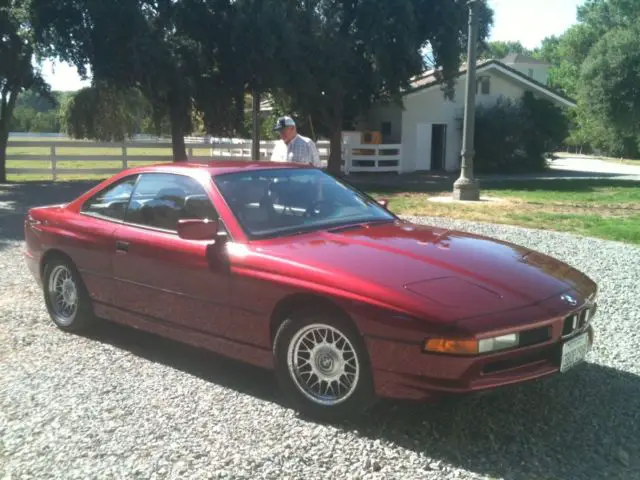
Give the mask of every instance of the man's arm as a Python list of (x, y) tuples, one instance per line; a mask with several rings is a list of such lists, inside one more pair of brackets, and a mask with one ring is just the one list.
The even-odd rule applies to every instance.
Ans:
[(319, 167), (321, 166), (320, 158), (318, 149), (317, 148), (315, 142), (311, 141), (308, 145), (309, 145), (311, 162), (314, 166)]
[(271, 155), (271, 161), (274, 162), (279, 162), (283, 161), (282, 156), (282, 148), (281, 144), (284, 143), (280, 141), (276, 141), (273, 149)]

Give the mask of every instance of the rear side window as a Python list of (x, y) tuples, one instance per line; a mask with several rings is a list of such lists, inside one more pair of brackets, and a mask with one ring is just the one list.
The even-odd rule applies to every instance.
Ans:
[(177, 224), (180, 219), (207, 219), (214, 220), (218, 219), (218, 215), (205, 190), (195, 179), (183, 175), (159, 173), (142, 174), (133, 194), (126, 216), (126, 222), (139, 225), (171, 231), (177, 231)]
[(107, 219), (122, 221), (125, 217), (126, 210), (138, 176), (134, 175), (124, 178), (100, 191), (84, 203), (81, 210), (84, 213)]

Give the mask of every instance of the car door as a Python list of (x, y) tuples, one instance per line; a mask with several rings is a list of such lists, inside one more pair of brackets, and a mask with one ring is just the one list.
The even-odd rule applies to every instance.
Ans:
[(125, 223), (115, 231), (113, 248), (115, 252), (113, 264), (114, 276), (118, 284), (119, 307), (131, 313), (142, 316), (144, 320), (197, 331), (201, 333), (219, 335), (226, 329), (229, 321), (229, 278), (223, 269), (217, 268), (211, 261), (211, 241), (184, 240), (177, 235), (177, 221), (182, 218), (201, 218), (218, 219), (217, 213), (207, 191), (199, 181), (187, 175), (170, 173), (143, 173), (132, 195), (125, 219)]
[(117, 287), (113, 279), (112, 261), (115, 255), (114, 246), (114, 233), (125, 216), (125, 212), (138, 177), (136, 173), (115, 181), (93, 195), (82, 204), (78, 215), (70, 218), (69, 223), (74, 233), (73, 237), (66, 246), (66, 250), (73, 259), (81, 274), (91, 297), (99, 308), (101, 304), (111, 305), (117, 302)]

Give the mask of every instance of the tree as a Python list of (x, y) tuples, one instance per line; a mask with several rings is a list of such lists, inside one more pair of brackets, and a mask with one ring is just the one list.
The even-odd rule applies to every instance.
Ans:
[[(631, 153), (635, 150), (635, 135), (627, 130), (620, 130), (624, 123), (616, 121), (601, 108), (595, 108), (595, 102), (601, 107), (605, 104), (599, 88), (593, 91), (598, 98), (591, 98), (591, 87), (595, 85), (590, 81), (585, 82), (584, 69), (591, 70), (589, 76), (593, 81), (598, 76), (597, 69), (607, 65), (608, 61), (594, 59), (602, 56), (596, 50), (610, 32), (617, 31), (633, 31), (635, 23), (640, 16), (640, 3), (635, 0), (589, 0), (577, 9), (578, 23), (569, 28), (562, 36), (546, 38), (534, 54), (552, 64), (549, 74), (552, 88), (578, 100), (578, 108), (572, 115), (572, 122), (571, 132), (567, 140), (568, 144), (589, 148), (598, 148), (609, 154), (620, 155), (624, 152)], [(606, 82), (604, 77), (610, 77), (610, 86), (626, 74), (619, 71), (600, 72), (603, 78), (598, 82), (602, 87)], [(623, 62), (623, 57), (636, 55), (634, 50), (621, 53), (615, 62)], [(622, 104), (630, 104), (627, 98)]]
[(640, 17), (640, 3), (635, 0), (588, 0), (582, 5), (577, 8), (577, 23), (571, 27), (561, 36), (554, 36), (544, 39), (540, 48), (536, 50), (536, 55), (552, 64), (550, 71), (551, 86), (572, 97), (576, 97), (580, 75), (580, 71), (591, 50), (600, 39), (611, 30), (618, 27), (630, 27), (636, 18)]
[(504, 173), (527, 173), (543, 171), (546, 167), (545, 153), (552, 151), (565, 139), (568, 133), (568, 120), (563, 110), (544, 99), (535, 98), (531, 92), (527, 92), (517, 101), (501, 98), (494, 106), (478, 105), (476, 112), (476, 126), (474, 138), (475, 166), (479, 172)]
[(48, 87), (37, 70), (33, 66), (35, 51), (33, 35), (28, 23), (28, 0), (0, 0), (0, 183), (6, 182), (6, 151), (10, 126), (19, 94), (28, 89), (33, 89), (45, 95), (49, 94)]
[(640, 73), (640, 22), (630, 27), (617, 27), (605, 34), (591, 50), (581, 69), (579, 97), (589, 116), (597, 118), (610, 125), (619, 133), (623, 143), (624, 155), (637, 157), (640, 150), (640, 84), (638, 80)]
[(88, 138), (103, 141), (123, 141), (141, 131), (144, 119), (148, 112), (148, 105), (140, 91), (136, 89), (130, 89), (126, 91), (114, 88), (106, 84), (97, 84), (80, 90), (64, 104), (60, 112), (60, 119), (63, 131), (73, 138), (83, 139)]
[[(290, 98), (295, 109), (303, 119), (311, 119), (317, 132), (330, 138), (329, 172), (339, 173), (341, 166), (341, 130), (349, 127), (357, 115), (365, 111), (374, 101), (388, 101), (401, 102), (401, 91), (409, 87), (410, 78), (424, 71), (422, 52), (425, 46), (430, 47), (439, 77), (445, 79), (445, 95), (451, 95), (453, 90), (453, 74), (457, 72), (466, 43), (468, 11), (465, 2), (452, 0), (373, 0), (336, 2), (328, 0), (290, 1), (289, 21), (293, 28), (292, 38), (296, 41), (287, 43), (287, 53), (291, 58), (282, 83), (282, 89)], [(493, 14), (482, 2), (480, 40), (486, 38)]]
[(520, 41), (493, 41), (491, 42), (485, 43), (479, 48), (478, 59), (501, 59), (512, 53), (531, 55), (533, 52), (524, 47)]
[(232, 44), (242, 60), (233, 62), (234, 72), (233, 76), (242, 87), (244, 92), (251, 94), (252, 100), (252, 116), (256, 121), (258, 129), (252, 124), (252, 136), (254, 147), (254, 153), (259, 152), (256, 148), (260, 140), (260, 120), (255, 117), (260, 115), (259, 110), (260, 101), (264, 93), (278, 86), (280, 76), (282, 69), (287, 68), (285, 47), (291, 39), (287, 35), (289, 28), (287, 21), (287, 6), (292, 0), (237, 0), (234, 4), (234, 14), (232, 29)]
[(184, 135), (191, 130), (192, 110), (192, 85), (190, 73), (190, 45), (183, 35), (183, 30), (176, 27), (176, 17), (185, 4), (197, 4), (197, 0), (142, 0), (120, 1), (88, 0), (33, 0), (32, 18), (38, 40), (49, 55), (58, 57), (75, 65), (82, 76), (86, 76), (86, 65), (91, 67), (95, 84), (107, 84), (116, 89), (126, 91), (131, 88), (138, 88), (154, 108), (154, 118), (170, 117), (173, 156), (175, 161), (187, 160)]

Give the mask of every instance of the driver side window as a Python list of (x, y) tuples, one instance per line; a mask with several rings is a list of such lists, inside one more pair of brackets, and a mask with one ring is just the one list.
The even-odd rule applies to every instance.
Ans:
[(124, 178), (107, 187), (90, 198), (84, 203), (81, 209), (82, 213), (88, 214), (110, 220), (122, 221), (124, 219), (127, 206), (130, 200), (130, 197), (136, 182), (138, 175), (133, 175)]
[(142, 175), (131, 198), (131, 202), (127, 211), (126, 222), (173, 232), (177, 231), (177, 224), (180, 219), (203, 219), (218, 220), (218, 215), (204, 188), (193, 178), (178, 174), (158, 173), (148, 173)]

